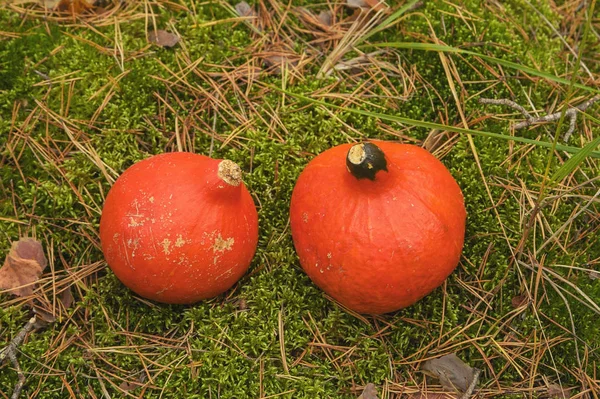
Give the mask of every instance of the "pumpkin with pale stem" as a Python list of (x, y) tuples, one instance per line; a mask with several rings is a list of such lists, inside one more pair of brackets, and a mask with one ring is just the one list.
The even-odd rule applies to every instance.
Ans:
[(117, 277), (128, 287), (142, 297), (161, 302), (177, 304), (189, 304), (221, 294), (239, 280), (247, 270), (255, 253), (258, 237), (258, 216), (253, 200), (241, 179), (241, 169), (229, 160), (216, 160), (205, 156), (182, 152), (157, 155), (134, 164), (121, 175), (109, 191), (103, 208), (100, 225), (100, 238), (106, 261)]
[(315, 157), (301, 173), (293, 191), (290, 212), (292, 237), (302, 267), (315, 284), (344, 306), (359, 313), (382, 314), (410, 306), (441, 285), (459, 263), (464, 240), (466, 216), (462, 192), (452, 176), (442, 163), (427, 151), (417, 146), (378, 141), (353, 145), (341, 145), (330, 149)]

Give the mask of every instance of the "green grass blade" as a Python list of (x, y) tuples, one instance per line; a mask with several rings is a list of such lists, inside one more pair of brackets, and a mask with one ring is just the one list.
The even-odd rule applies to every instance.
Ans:
[[(513, 69), (520, 71), (527, 74), (543, 78), (558, 83), (569, 85), (571, 84), (570, 80), (562, 78), (546, 72), (513, 62), (471, 51), (450, 46), (427, 43), (405, 42), (384, 42), (360, 46), (365, 47), (371, 46), (383, 48), (387, 47), (403, 49), (452, 53), (475, 56), (487, 61), (495, 63)], [(575, 82), (574, 87), (594, 93), (600, 93), (600, 89), (587, 86)]]
[[(398, 116), (366, 111), (354, 108), (340, 106), (299, 94), (268, 84), (263, 85), (290, 96), (313, 104), (335, 109), (347, 111), (352, 113), (376, 118), (387, 121), (401, 123), (406, 125), (459, 133), (505, 140), (506, 141), (514, 141), (546, 148), (553, 148), (553, 143), (544, 141), (535, 140), (517, 136), (511, 136), (485, 131), (468, 129), (431, 122), (402, 117)], [(557, 144), (554, 149), (575, 154), (579, 152), (582, 148)], [(595, 158), (600, 158), (600, 152), (594, 151), (590, 151), (589, 156)]]
[(568, 175), (574, 171), (593, 151), (596, 148), (600, 145), (600, 137), (598, 137), (587, 144), (579, 151), (575, 154), (560, 167), (554, 174), (550, 179), (551, 182), (556, 183), (560, 182)]
[(411, 0), (404, 5), (385, 19), (379, 25), (363, 36), (358, 40), (356, 44), (361, 43), (369, 38), (375, 34), (386, 29), (393, 24), (407, 11), (414, 7), (416, 3), (421, 0)]

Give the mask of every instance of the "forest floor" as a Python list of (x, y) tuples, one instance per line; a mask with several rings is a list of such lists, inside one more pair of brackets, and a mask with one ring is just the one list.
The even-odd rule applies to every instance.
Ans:
[[(595, 1), (476, 0), (407, 2), (341, 1), (334, 2), (259, 0), (248, 5), (219, 1), (155, 0), (110, 2), (90, 8), (82, 1), (8, 1), (0, 11), (0, 260), (20, 237), (35, 237), (42, 245), (49, 263), (31, 293), (20, 296), (0, 292), (0, 347), (16, 348), (0, 368), (0, 398), (9, 398), (18, 384), (17, 359), (25, 382), (21, 398), (357, 398), (369, 383), (374, 384), (379, 398), (458, 397), (464, 395), (423, 371), (425, 361), (451, 353), (481, 372), (473, 393), (482, 397), (598, 397), (600, 390), (600, 152), (600, 120), (597, 116), (600, 73), (600, 12)], [(299, 265), (289, 230), (289, 200), (296, 178), (311, 158), (334, 145), (368, 139), (391, 140), (426, 147), (447, 166), (463, 190), (468, 214), (465, 244), (460, 264), (444, 285), (410, 308), (382, 316), (362, 316), (343, 309), (312, 284)], [(151, 155), (171, 151), (189, 151), (238, 162), (259, 211), (260, 235), (257, 253), (248, 273), (225, 295), (190, 306), (163, 305), (140, 298), (123, 286), (106, 265), (101, 251), (98, 230), (103, 201), (114, 180), (130, 165)], [(24, 330), (33, 314), (47, 322)], [(20, 332), (27, 332), (22, 344), (9, 345)]]

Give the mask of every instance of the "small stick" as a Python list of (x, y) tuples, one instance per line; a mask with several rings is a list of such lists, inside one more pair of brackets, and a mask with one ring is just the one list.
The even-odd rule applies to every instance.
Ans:
[(21, 369), (16, 355), (18, 346), (22, 343), (25, 338), (34, 328), (37, 320), (35, 315), (29, 320), (21, 330), (5, 348), (0, 351), (0, 365), (7, 357), (11, 362), (17, 371), (18, 381), (14, 388), (11, 399), (18, 399), (18, 398), (25, 383), (26, 378)]
[(479, 98), (479, 103), (484, 104), (505, 105), (514, 109), (522, 113), (528, 121), (534, 119), (524, 107), (513, 101), (506, 99), (495, 99)]
[(472, 381), (467, 389), (460, 399), (470, 399), (473, 393), (478, 382), (481, 371), (480, 369), (475, 369), (474, 372)]
[[(515, 109), (522, 113), (526, 118), (526, 120), (515, 124), (514, 127), (517, 130), (530, 126), (537, 123), (548, 122), (554, 122), (560, 119), (562, 111), (540, 117), (533, 117), (520, 105), (510, 100), (506, 99), (495, 100), (493, 99), (480, 98), (479, 103), (486, 104), (505, 105)], [(564, 140), (567, 141), (575, 130), (577, 114), (579, 111), (583, 112), (592, 105), (600, 100), (600, 95), (597, 95), (575, 107), (568, 108), (565, 112), (565, 117), (569, 119), (569, 128), (564, 136)]]

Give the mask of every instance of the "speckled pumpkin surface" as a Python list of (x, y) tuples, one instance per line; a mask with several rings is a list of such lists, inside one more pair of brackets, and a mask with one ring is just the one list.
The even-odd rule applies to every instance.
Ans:
[(109, 266), (124, 284), (143, 297), (166, 303), (191, 303), (218, 295), (232, 286), (248, 269), (256, 248), (258, 233), (257, 213), (252, 198), (242, 182), (240, 169), (230, 161), (222, 161), (190, 153), (178, 152), (155, 156), (137, 163), (124, 172), (111, 189), (104, 205), (100, 226), (102, 248)]

